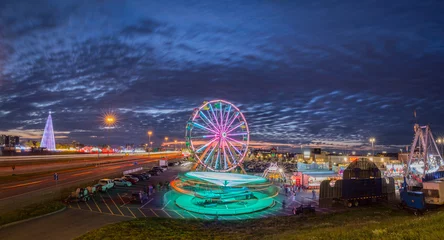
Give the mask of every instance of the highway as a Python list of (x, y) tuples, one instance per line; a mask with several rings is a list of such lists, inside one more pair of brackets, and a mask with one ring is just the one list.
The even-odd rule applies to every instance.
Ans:
[(83, 154), (65, 156), (67, 155), (28, 156), (0, 157), (0, 176), (9, 176), (13, 174), (25, 174), (42, 172), (53, 171), (57, 171), (63, 169), (83, 167), (112, 162), (119, 162), (133, 160), (146, 156), (157, 157), (161, 157), (170, 154), (180, 154), (180, 152), (155, 152), (155, 153), (146, 154), (148, 153), (131, 155), (117, 154), (112, 154), (108, 157), (103, 156), (97, 159), (97, 155)]
[[(0, 211), (8, 209), (9, 211), (12, 206), (17, 207), (26, 205), (26, 204), (39, 201), (42, 199), (64, 198), (69, 196), (61, 196), (61, 190), (72, 187), (72, 191), (81, 184), (86, 183), (93, 184), (94, 181), (100, 178), (112, 177), (114, 175), (120, 175), (123, 171), (143, 166), (154, 166), (159, 161), (159, 156), (140, 156), (140, 157), (128, 159), (128, 161), (119, 161), (107, 163), (95, 166), (84, 167), (79, 169), (65, 170), (58, 171), (59, 180), (55, 181), (52, 173), (48, 173), (34, 177), (30, 177), (23, 181), (0, 183)], [(182, 154), (178, 153), (168, 154), (168, 159), (174, 159), (181, 158)], [(133, 165), (135, 161), (138, 165)]]

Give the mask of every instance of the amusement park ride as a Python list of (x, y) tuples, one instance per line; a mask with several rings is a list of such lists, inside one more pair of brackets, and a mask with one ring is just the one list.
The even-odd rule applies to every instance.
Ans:
[(214, 100), (205, 103), (198, 108), (195, 109), (190, 119), (187, 123), (186, 130), (186, 144), (197, 161), (193, 169), (196, 170), (220, 172), (227, 172), (234, 171), (238, 166), (245, 173), (242, 166), (242, 162), (247, 153), (249, 141), (249, 131), (247, 122), (238, 108), (231, 103), (223, 100)]
[(275, 205), (273, 197), (279, 193), (278, 188), (262, 177), (244, 174), (234, 173), (238, 167), (243, 170), (242, 163), (247, 153), (249, 141), (249, 131), (247, 123), (243, 115), (238, 108), (231, 103), (223, 100), (214, 100), (205, 103), (198, 108), (196, 108), (186, 126), (186, 144), (192, 155), (197, 161), (191, 172), (186, 173), (170, 183), (176, 194), (173, 200), (178, 207), (194, 212), (212, 215), (226, 215), (243, 214), (262, 210)]
[(414, 210), (415, 214), (421, 213), (427, 209), (426, 204), (437, 205), (444, 205), (444, 163), (433, 136), (430, 126), (421, 126), (416, 124), (414, 125), (415, 137), (410, 150), (408, 163), (406, 168), (403, 187), (400, 191), (401, 203), (401, 207)]

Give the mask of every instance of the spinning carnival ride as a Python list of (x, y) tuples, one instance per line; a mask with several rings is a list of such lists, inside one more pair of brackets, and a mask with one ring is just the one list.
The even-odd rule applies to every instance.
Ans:
[(423, 181), (427, 174), (432, 174), (441, 170), (442, 170), (444, 163), (441, 155), (439, 151), (432, 133), (430, 126), (421, 126), (418, 124), (414, 124), (415, 137), (410, 150), (407, 168), (405, 174), (409, 183), (409, 186), (421, 186)]
[(241, 164), (244, 158), (247, 153), (249, 141), (249, 132), (248, 125), (243, 115), (238, 108), (231, 103), (223, 100), (214, 100), (205, 103), (200, 107), (195, 109), (186, 127), (186, 135), (185, 135), (187, 147), (191, 150), (192, 154), (197, 160), (202, 169), (218, 172), (228, 172), (233, 170)]
[(202, 171), (188, 172), (170, 183), (174, 191), (169, 195), (178, 207), (193, 212), (214, 215), (226, 215), (243, 214), (262, 210), (274, 206), (275, 202), (273, 198), (279, 193), (278, 188), (262, 177), (244, 174), (229, 173), (237, 167), (240, 167), (248, 149), (249, 137), (248, 125), (243, 115), (236, 106), (229, 102), (222, 100), (214, 100), (205, 103), (194, 111), (186, 126), (186, 143), (199, 167), (194, 169)]

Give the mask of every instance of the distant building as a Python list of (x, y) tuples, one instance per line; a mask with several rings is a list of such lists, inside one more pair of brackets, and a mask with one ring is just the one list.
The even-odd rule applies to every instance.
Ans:
[(14, 147), (20, 144), (20, 138), (21, 137), (17, 136), (1, 135), (0, 140), (0, 146), (9, 147)]

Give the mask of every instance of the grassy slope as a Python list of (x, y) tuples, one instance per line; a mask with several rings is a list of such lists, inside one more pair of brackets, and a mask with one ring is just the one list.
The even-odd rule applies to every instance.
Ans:
[(27, 206), (23, 208), (8, 212), (0, 213), (0, 226), (9, 223), (26, 219), (42, 215), (56, 211), (62, 209), (65, 205), (63, 204), (59, 201), (47, 201), (49, 202), (44, 202)]
[(422, 217), (416, 217), (402, 211), (379, 207), (372, 208), (358, 209), (353, 211), (328, 215), (318, 215), (313, 217), (303, 218), (293, 216), (243, 221), (241, 222), (207, 221), (157, 218), (141, 219), (109, 225), (91, 232), (79, 238), (79, 240), (102, 239), (219, 239), (341, 239), (444, 239), (444, 212), (438, 212), (430, 213)]

